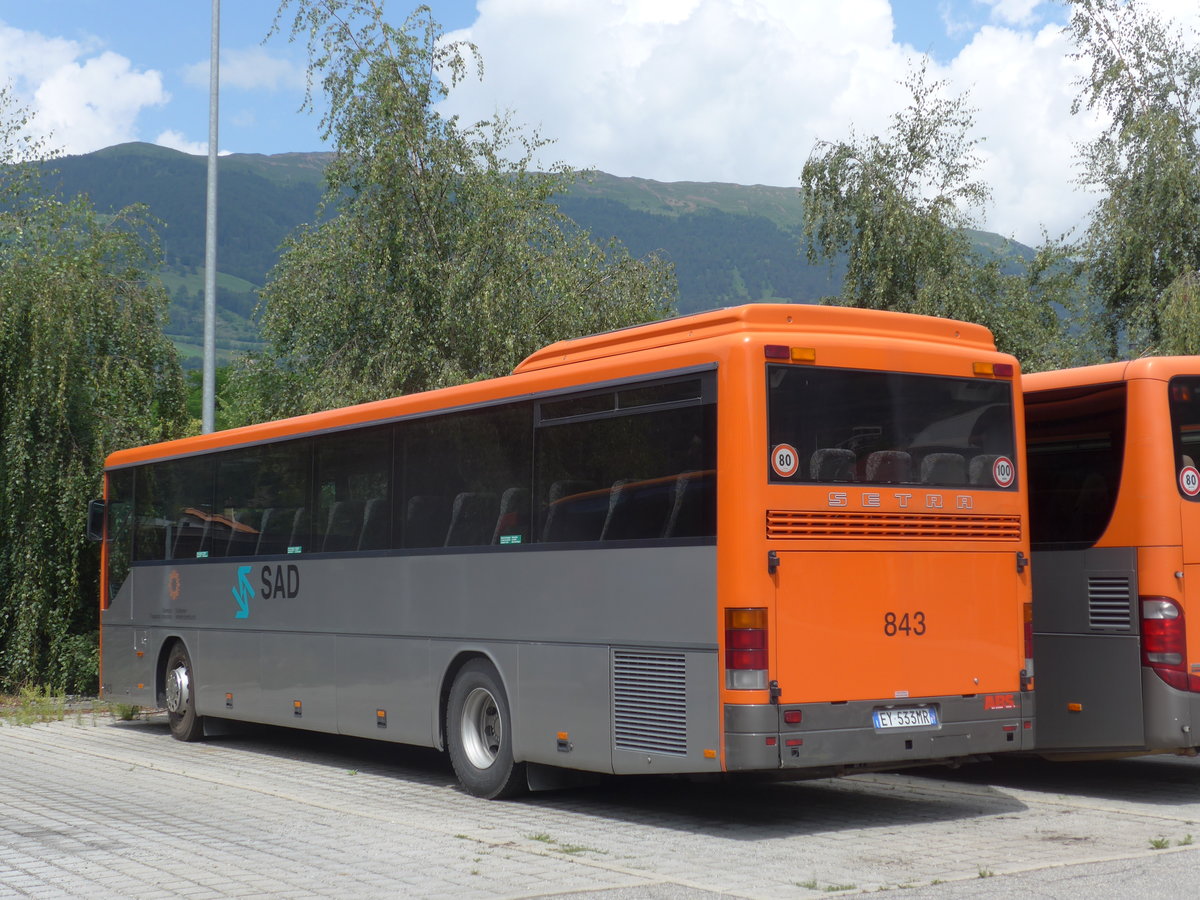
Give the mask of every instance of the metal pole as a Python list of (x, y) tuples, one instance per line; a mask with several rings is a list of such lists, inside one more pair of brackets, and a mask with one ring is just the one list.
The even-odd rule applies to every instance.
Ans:
[(215, 331), (216, 309), (216, 240), (219, 62), (219, 32), (220, 0), (212, 0), (212, 16), (210, 62), (210, 89), (206, 224), (203, 372), (202, 395), (202, 433), (211, 433), (215, 426)]

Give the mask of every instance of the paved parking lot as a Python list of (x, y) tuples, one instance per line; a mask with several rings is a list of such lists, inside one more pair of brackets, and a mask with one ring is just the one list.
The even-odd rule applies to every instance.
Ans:
[(787, 784), (695, 784), (680, 781), (629, 779), (497, 804), (460, 793), (445, 758), (434, 752), (276, 729), (246, 729), (196, 745), (173, 741), (162, 717), (127, 723), (84, 712), (59, 723), (0, 727), (0, 897), (392, 897), (396, 896), (666, 898), (703, 896), (804, 897), (900, 889), (903, 897), (1172, 895), (1174, 884), (1194, 886), (1200, 874), (1200, 761), (1167, 758), (1067, 765), (1028, 761), (908, 774), (884, 774)]

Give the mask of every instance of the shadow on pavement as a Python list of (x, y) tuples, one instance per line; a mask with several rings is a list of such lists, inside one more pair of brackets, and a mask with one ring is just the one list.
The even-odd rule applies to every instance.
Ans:
[(1078, 795), (1098, 799), (1177, 806), (1200, 803), (1200, 760), (1170, 756), (1148, 756), (1117, 760), (1089, 761), (1058, 761), (1039, 758), (1001, 758), (952, 771), (925, 769), (906, 770), (905, 774), (918, 775), (965, 783), (1021, 789), (1053, 794)]
[[(962, 820), (1026, 810), (1022, 802), (986, 787), (968, 792), (955, 791), (934, 796), (883, 775), (869, 780), (825, 779), (796, 782), (763, 781), (749, 778), (692, 780), (659, 776), (600, 777), (594, 785), (533, 793), (511, 801), (472, 801), (481, 804), (499, 802), (690, 832), (698, 832), (747, 841), (869, 828), (899, 828), (909, 824)], [(433, 749), (270, 726), (224, 722), (223, 733), (205, 739), (211, 746), (398, 780), (438, 788), (459, 789), (447, 756)], [(163, 716), (135, 723), (114, 723), (114, 727), (140, 728), (155, 741), (172, 741)], [(922, 770), (922, 774), (946, 777), (950, 769)]]

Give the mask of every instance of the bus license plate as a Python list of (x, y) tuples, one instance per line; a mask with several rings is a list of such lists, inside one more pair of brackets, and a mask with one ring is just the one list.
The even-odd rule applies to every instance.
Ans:
[(874, 709), (873, 714), (874, 724), (877, 729), (909, 728), (933, 726), (938, 726), (936, 707), (926, 706), (924, 707), (907, 707), (884, 709)]

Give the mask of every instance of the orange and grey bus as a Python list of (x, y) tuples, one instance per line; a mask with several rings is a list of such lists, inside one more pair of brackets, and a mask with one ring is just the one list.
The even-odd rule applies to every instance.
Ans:
[(197, 740), (212, 719), (237, 719), (444, 748), (466, 790), (488, 798), (550, 783), (564, 770), (617, 774), (759, 772), (798, 776), (971, 757), (1029, 747), (1032, 737), (1031, 666), (1023, 629), (1030, 599), (1017, 362), (997, 352), (986, 328), (944, 320), (862, 310), (763, 304), (700, 314), (554, 344), (532, 355), (506, 377), (115, 453), (107, 460), (105, 497), (89, 517), (104, 538), (102, 686), (106, 697), (166, 711), (175, 737)]
[(1038, 671), (1039, 752), (1074, 756), (1196, 751), (1200, 724), (1200, 440), (1200, 357), (1149, 358), (1024, 376), (1033, 553), (1035, 655)]

